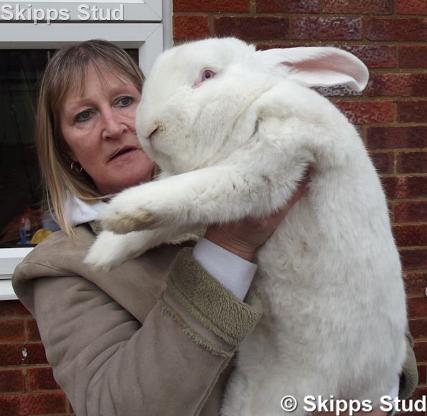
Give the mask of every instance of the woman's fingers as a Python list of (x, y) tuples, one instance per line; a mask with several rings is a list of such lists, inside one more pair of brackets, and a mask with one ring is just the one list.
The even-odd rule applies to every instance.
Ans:
[(207, 231), (205, 237), (215, 243), (247, 259), (252, 259), (257, 249), (264, 244), (273, 233), (289, 211), (304, 194), (307, 190), (311, 171), (309, 169), (295, 192), (287, 203), (277, 212), (265, 218), (245, 218), (237, 222), (219, 225), (211, 225)]

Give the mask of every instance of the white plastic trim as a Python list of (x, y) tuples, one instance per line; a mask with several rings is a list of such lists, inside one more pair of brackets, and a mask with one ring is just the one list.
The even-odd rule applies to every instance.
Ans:
[[(154, 12), (152, 13), (156, 13), (160, 20), (162, 20), (162, 9), (167, 10), (167, 9), (171, 10), (171, 0), (167, 0), (169, 4), (162, 3), (162, 1), (158, 0), (135, 0), (135, 2), (139, 2), (144, 4)], [(95, 2), (98, 0), (92, 0)]]
[(162, 17), (163, 29), (163, 49), (166, 50), (173, 46), (173, 24), (172, 22), (173, 16), (171, 4), (171, 0), (162, 0), (163, 6), (163, 13)]
[[(100, 2), (97, 0), (64, 0), (66, 1), (58, 0), (32, 0), (31, 3), (36, 3), (38, 8), (42, 3), (50, 3), (50, 7), (52, 7), (52, 3), (59, 7), (64, 7), (63, 4), (74, 3), (94, 3), (98, 4), (103, 3), (134, 3), (139, 4), (146, 9), (150, 9), (158, 15), (161, 14), (161, 8), (159, 9), (156, 3), (159, 0), (103, 0)], [(29, 3), (22, 0), (8, 0), (0, 2), (1, 4), (23, 3), (21, 4)]]
[(0, 249), (0, 300), (17, 299), (12, 287), (11, 278), (15, 268), (23, 259), (33, 248), (9, 248), (7, 249)]
[(0, 249), (0, 280), (10, 279), (13, 273), (15, 268), (22, 260), (33, 248), (31, 247), (29, 248), (12, 248)]
[(146, 40), (141, 45), (139, 49), (139, 65), (141, 69), (145, 76), (147, 77), (156, 58), (163, 50), (163, 29), (162, 25), (156, 25), (148, 36)]
[(140, 65), (144, 74), (148, 74), (155, 57), (161, 53), (163, 49), (163, 36), (162, 23), (117, 23), (113, 24), (97, 23), (57, 23), (50, 25), (37, 25), (22, 23), (8, 23), (3, 25), (8, 30), (1, 30), (2, 26), (0, 23), (0, 49), (39, 49), (58, 48), (64, 45), (95, 38), (101, 38), (115, 43), (122, 47), (129, 48), (140, 48)]
[(11, 280), (0, 280), (0, 301), (9, 300), (16, 300), (17, 298), (12, 286)]
[[(30, 2), (23, 0), (2, 0), (0, 3), (0, 11), (3, 6), (7, 6), (8, 13), (5, 11), (0, 17), (0, 23), (4, 22), (7, 24), (11, 23), (10, 17), (10, 13), (16, 16), (16, 8), (27, 11), (19, 16), (20, 23), (27, 22), (33, 23), (35, 14), (34, 10), (38, 9), (44, 12), (45, 16), (49, 15), (46, 10), (51, 9), (59, 10), (62, 9), (67, 11), (66, 18), (62, 17), (63, 20), (52, 20), (51, 23), (59, 23), (75, 21), (97, 21), (96, 18), (87, 19), (86, 15), (82, 16), (79, 10), (79, 6), (83, 5), (96, 6), (100, 9), (116, 9), (122, 7), (123, 9), (123, 16), (119, 18), (119, 22), (133, 21), (134, 22), (162, 22), (162, 0), (67, 0), (63, 1), (59, 0), (33, 0)], [(36, 18), (38, 26), (46, 25), (42, 14)], [(28, 10), (31, 5), (32, 13)], [(170, 3), (165, 6), (171, 7)], [(108, 20), (104, 23), (108, 24)], [(105, 15), (105, 10), (102, 14)], [(53, 14), (50, 18), (53, 19)]]

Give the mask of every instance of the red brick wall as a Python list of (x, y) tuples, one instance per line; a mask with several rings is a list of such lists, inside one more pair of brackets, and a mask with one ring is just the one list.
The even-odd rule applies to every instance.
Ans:
[(71, 415), (71, 409), (63, 393), (53, 379), (51, 370), (47, 363), (45, 354), (35, 322), (27, 310), (17, 301), (0, 301), (0, 416), (57, 415)]
[[(371, 69), (371, 81), (363, 96), (343, 97), (339, 89), (330, 91), (340, 107), (361, 130), (388, 195), (396, 240), (399, 246), (405, 271), (411, 330), (416, 339), (415, 350), (419, 364), (420, 386), (416, 396), (427, 393), (426, 377), (427, 355), (427, 302), (424, 296), (424, 289), (427, 285), (427, 41), (427, 2), (422, 0), (179, 0), (174, 0), (174, 38), (176, 42), (212, 36), (234, 35), (258, 44), (260, 48), (307, 45), (335, 45), (345, 48), (360, 57)], [(71, 414), (69, 405), (53, 380), (34, 322), (26, 310), (16, 301), (0, 302), (0, 416), (58, 415)]]

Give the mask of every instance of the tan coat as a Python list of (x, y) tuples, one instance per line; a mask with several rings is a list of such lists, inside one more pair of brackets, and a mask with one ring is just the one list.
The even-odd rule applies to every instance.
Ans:
[[(95, 236), (88, 225), (76, 227), (77, 236), (73, 241), (61, 232), (55, 233), (36, 247), (16, 269), (13, 282), (16, 293), (33, 314), (37, 321), (48, 359), (53, 368), (55, 378), (67, 395), (77, 416), (146, 416), (197, 416), (218, 416), (224, 387), (230, 372), (232, 359), (239, 344), (252, 330), (261, 316), (261, 308), (256, 296), (249, 294), (244, 303), (238, 300), (202, 269), (193, 258), (189, 247), (164, 246), (150, 251), (140, 258), (128, 262), (108, 273), (97, 272), (81, 262)], [(410, 347), (403, 375), (401, 392), (405, 397), (413, 390), (417, 382), (415, 361)]]

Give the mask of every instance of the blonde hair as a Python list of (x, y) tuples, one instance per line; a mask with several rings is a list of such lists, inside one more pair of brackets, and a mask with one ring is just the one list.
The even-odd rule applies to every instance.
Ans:
[(70, 91), (79, 91), (83, 94), (85, 74), (89, 65), (93, 66), (102, 77), (102, 70), (106, 68), (120, 78), (124, 78), (131, 81), (141, 92), (144, 78), (142, 72), (130, 56), (121, 48), (109, 42), (102, 40), (88, 40), (59, 50), (49, 62), (42, 78), (38, 100), (35, 127), (35, 138), (42, 176), (46, 189), (46, 195), (49, 209), (60, 227), (70, 236), (74, 235), (73, 229), (66, 215), (64, 207), (67, 198), (70, 194), (87, 201), (101, 199), (102, 196), (89, 176), (85, 172), (74, 169), (69, 150), (62, 136), (59, 124), (59, 116), (62, 104)]

